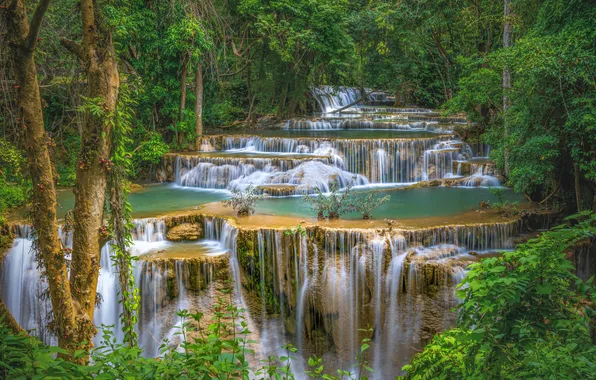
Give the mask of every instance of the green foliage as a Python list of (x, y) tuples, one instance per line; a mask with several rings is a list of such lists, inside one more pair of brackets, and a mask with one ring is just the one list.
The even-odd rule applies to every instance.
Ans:
[(25, 159), (19, 150), (12, 144), (4, 139), (0, 139), (0, 224), (4, 222), (4, 214), (11, 208), (22, 206), (26, 203), (28, 197), (27, 193), (28, 185), (23, 172), (25, 164)]
[(137, 173), (141, 170), (151, 166), (160, 162), (164, 155), (169, 152), (170, 149), (168, 144), (164, 142), (163, 138), (160, 134), (154, 133), (148, 133), (145, 141), (142, 141), (133, 153), (132, 162), (134, 168), (134, 172)]
[[(80, 365), (63, 359), (69, 357), (69, 353), (56, 347), (45, 347), (37, 338), (26, 335), (15, 336), (4, 324), (0, 322), (0, 375), (4, 378), (57, 378), (80, 379), (140, 379), (149, 378), (204, 379), (250, 378), (290, 380), (295, 378), (292, 365), (297, 349), (290, 344), (284, 345), (285, 355), (268, 357), (262, 360), (260, 365), (249, 362), (249, 356), (254, 354), (248, 345), (257, 343), (247, 338), (250, 333), (241, 308), (234, 306), (231, 296), (229, 300), (221, 298), (212, 307), (209, 320), (201, 313), (191, 313), (183, 309), (176, 314), (181, 320), (181, 329), (175, 334), (181, 343), (164, 341), (160, 348), (161, 358), (144, 358), (140, 348), (133, 345), (124, 345), (117, 343), (109, 326), (103, 326), (103, 342), (92, 352), (90, 365)], [(337, 370), (337, 376), (326, 374), (320, 358), (310, 358), (308, 362), (311, 369), (308, 373), (310, 378), (330, 380), (364, 380), (371, 371), (366, 358), (370, 339), (364, 339), (354, 365), (357, 375), (345, 370)], [(87, 353), (81, 350), (74, 354), (75, 359), (84, 357)], [(56, 358), (55, 353), (60, 353), (62, 357)], [(223, 293), (232, 293), (224, 288)]]
[(228, 207), (230, 206), (236, 211), (238, 216), (247, 216), (253, 214), (257, 203), (264, 198), (264, 195), (259, 193), (257, 188), (251, 184), (243, 190), (236, 189), (232, 190), (232, 195), (231, 199), (222, 201), (223, 205)]
[(12, 144), (8, 141), (0, 138), (0, 182), (8, 182), (19, 183), (23, 181), (23, 171), (25, 164), (25, 159), (19, 150)]
[[(500, 212), (503, 216), (507, 217), (511, 217), (519, 214), (520, 210), (518, 207), (518, 202), (511, 202), (504, 199), (504, 195), (506, 189), (502, 187), (490, 187), (489, 190), (497, 199), (497, 202), (491, 202), (490, 207)], [(481, 209), (484, 204), (481, 204)]]
[[(482, 61), (467, 66), (459, 82), (459, 92), (447, 105), (451, 111), (472, 113), (485, 131), (484, 140), (492, 146), (491, 157), (507, 176), (508, 185), (539, 200), (560, 187), (567, 188), (577, 175), (580, 186), (593, 188), (596, 175), (592, 146), (596, 143), (596, 117), (595, 110), (596, 98), (594, 70), (596, 63), (596, 31), (592, 21), (596, 16), (596, 9), (590, 1), (547, 0), (543, 2), (512, 2), (514, 28), (518, 30), (513, 47), (495, 50)], [(500, 80), (505, 67), (510, 67), (513, 87), (504, 94)], [(508, 97), (509, 108), (504, 115), (502, 106), (504, 95)], [(592, 194), (586, 191), (584, 197), (591, 200)], [(477, 110), (484, 110), (480, 116)]]
[(356, 196), (353, 202), (353, 207), (355, 211), (362, 213), (364, 219), (372, 219), (372, 215), (375, 209), (384, 203), (388, 202), (391, 198), (389, 194), (383, 197), (378, 197), (373, 193), (369, 193), (366, 197), (361, 197)]
[(120, 316), (124, 334), (124, 341), (128, 347), (136, 347), (138, 335), (136, 328), (138, 320), (138, 312), (140, 301), (140, 292), (136, 284), (133, 271), (134, 263), (138, 258), (132, 255), (130, 249), (133, 243), (131, 232), (134, 227), (132, 220), (132, 208), (127, 199), (129, 191), (129, 185), (126, 174), (132, 166), (131, 154), (127, 149), (132, 140), (130, 137), (134, 115), (132, 107), (135, 103), (130, 97), (128, 86), (123, 86), (120, 91), (116, 110), (114, 114), (109, 116), (106, 120), (112, 126), (112, 155), (111, 160), (115, 166), (108, 174), (110, 193), (109, 205), (110, 217), (111, 244), (113, 252), (110, 258), (118, 269), (118, 274), (120, 286), (120, 294), (119, 303), (123, 306)]
[(514, 252), (504, 252), (501, 256), (485, 259), (470, 266), (470, 271), (459, 287), (458, 295), (462, 300), (457, 327), (435, 337), (432, 342), (405, 367), (406, 378), (418, 379), (435, 378), (447, 379), (458, 378), (495, 379), (540, 378), (559, 379), (592, 378), (596, 367), (596, 348), (591, 341), (589, 329), (590, 321), (596, 314), (592, 308), (596, 297), (596, 293), (591, 286), (592, 279), (585, 284), (572, 273), (573, 266), (564, 255), (576, 242), (596, 236), (596, 217), (587, 213), (569, 219), (567, 224), (556, 227), (527, 243), (520, 245)]
[(304, 237), (308, 235), (307, 234), (306, 229), (305, 229), (300, 225), (290, 229), (286, 229), (284, 232), (284, 235), (289, 236), (294, 236), (297, 234)]
[(316, 196), (304, 195), (303, 200), (311, 205), (312, 209), (316, 212), (319, 219), (323, 219), (327, 218), (331, 220), (338, 219), (341, 215), (353, 210), (353, 206), (351, 202), (351, 190), (352, 186), (351, 182), (341, 193), (337, 181), (335, 181), (330, 184), (330, 194), (324, 194), (319, 187), (315, 188)]
[(25, 187), (21, 185), (4, 183), (0, 183), (0, 215), (12, 208), (24, 205), (28, 199), (27, 192)]
[(361, 196), (352, 192), (352, 183), (348, 184), (345, 189), (340, 190), (338, 183), (335, 181), (330, 184), (330, 194), (323, 193), (319, 188), (315, 188), (316, 196), (306, 195), (302, 199), (311, 205), (311, 207), (317, 214), (318, 219), (338, 219), (343, 214), (356, 211), (362, 213), (364, 219), (372, 219), (372, 214), (377, 207), (390, 200), (390, 196), (378, 197), (372, 192), (365, 196)]

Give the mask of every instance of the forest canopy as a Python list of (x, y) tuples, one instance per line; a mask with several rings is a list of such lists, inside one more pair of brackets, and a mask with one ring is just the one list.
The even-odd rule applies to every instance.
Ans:
[[(250, 333), (242, 291), (257, 293), (259, 314), (279, 318), (277, 328), (303, 348), (305, 336), (334, 356), (351, 355), (353, 370), (335, 369), (316, 356), (308, 357), (302, 373), (323, 380), (385, 376), (382, 350), (408, 351), (389, 365), (407, 378), (592, 378), (595, 372), (593, 271), (596, 242), (596, 4), (585, 0), (5, 0), (0, 3), (0, 236), (0, 286), (18, 248), (19, 282), (31, 291), (26, 294), (0, 288), (0, 293), (27, 297), (42, 288), (44, 332), (26, 332), (0, 298), (0, 377), (30, 377), (39, 374), (68, 378), (189, 377), (222, 378), (254, 376), (293, 379), (295, 346), (288, 344), (256, 366), (249, 358)], [(153, 357), (144, 357), (139, 322), (150, 285), (165, 288), (153, 305), (169, 305), (189, 288), (198, 294), (228, 273), (207, 318), (202, 311), (175, 310), (178, 332), (157, 343)], [(178, 262), (178, 250), (162, 268), (133, 248), (157, 242), (167, 247), (150, 254), (164, 254), (175, 243), (192, 241), (223, 248), (203, 261)], [(420, 347), (399, 347), (393, 340), (403, 316), (396, 311), (412, 299), (405, 312), (427, 311), (410, 336)], [(112, 295), (117, 325), (98, 327), (95, 317), (106, 295)], [(148, 209), (162, 219), (133, 220), (132, 192), (139, 189)], [(140, 287), (139, 265), (153, 276)], [(102, 289), (108, 269), (114, 288)]]

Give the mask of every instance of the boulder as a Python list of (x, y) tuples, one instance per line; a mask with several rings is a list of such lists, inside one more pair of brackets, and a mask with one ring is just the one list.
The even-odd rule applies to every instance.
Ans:
[(197, 223), (183, 223), (169, 229), (166, 234), (167, 240), (174, 241), (197, 240), (203, 236), (202, 226)]

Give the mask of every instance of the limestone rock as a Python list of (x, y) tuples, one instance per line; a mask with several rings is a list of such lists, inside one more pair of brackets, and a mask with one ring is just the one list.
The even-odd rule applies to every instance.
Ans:
[(203, 236), (203, 233), (201, 225), (197, 223), (184, 223), (173, 227), (168, 230), (166, 236), (167, 240), (174, 241), (197, 240)]

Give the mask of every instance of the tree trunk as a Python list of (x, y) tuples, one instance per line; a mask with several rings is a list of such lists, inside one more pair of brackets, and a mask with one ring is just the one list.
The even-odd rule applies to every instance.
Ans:
[(81, 4), (83, 31), (83, 53), (87, 69), (87, 98), (98, 100), (106, 113), (100, 117), (94, 116), (85, 111), (81, 140), (80, 162), (77, 172), (75, 194), (73, 248), (70, 276), (71, 280), (73, 300), (80, 309), (79, 322), (80, 332), (79, 341), (86, 341), (88, 348), (92, 346), (91, 340), (95, 331), (93, 324), (93, 318), (96, 301), (96, 290), (99, 272), (105, 197), (111, 150), (111, 131), (110, 124), (106, 119), (114, 117), (119, 89), (119, 78), (115, 54), (110, 34), (95, 24), (95, 2), (91, 0), (82, 0)]
[(431, 34), (436, 47), (439, 53), (443, 60), (445, 69), (445, 93), (447, 100), (452, 99), (453, 95), (450, 72), (451, 68), (451, 63), (448, 54), (446, 50), (443, 46), (441, 42), (441, 37), (438, 32), (434, 31)]
[(202, 63), (199, 62), (197, 66), (196, 72), (195, 87), (195, 113), (196, 117), (195, 130), (195, 147), (197, 151), (200, 149), (202, 139), (203, 131), (203, 94), (204, 90), (203, 81), (203, 68)]
[(580, 175), (581, 177), (579, 166), (575, 161), (573, 165), (574, 171), (574, 183), (576, 202), (577, 210), (578, 212), (582, 211), (583, 207), (582, 203), (582, 199), (581, 180)]
[(10, 4), (7, 14), (8, 35), (11, 42), (11, 51), (14, 65), (16, 86), (18, 91), (17, 102), (20, 114), (20, 121), (24, 127), (29, 171), (32, 182), (32, 217), (43, 262), (43, 267), (47, 276), (53, 312), (53, 331), (57, 336), (60, 347), (69, 348), (76, 329), (71, 298), (71, 291), (66, 264), (59, 236), (56, 215), (56, 195), (54, 183), (54, 173), (48, 148), (49, 140), (45, 133), (39, 86), (34, 56), (38, 33), (43, 17), (49, 6), (51, 0), (42, 0), (36, 8), (30, 22), (27, 16), (25, 3), (21, 0), (15, 0)]
[(288, 89), (289, 85), (285, 79), (284, 80), (282, 86), (283, 86), (278, 105), (277, 117), (281, 119), (285, 114)]
[(176, 136), (177, 142), (180, 148), (182, 148), (183, 134), (179, 129), (183, 120), (183, 112), (185, 108), (186, 102), (187, 93), (186, 84), (188, 72), (188, 63), (186, 53), (183, 58), (181, 76), (180, 80), (181, 85), (180, 92), (180, 102), (179, 107), (178, 126), (176, 129)]
[[(509, 154), (507, 146), (508, 142), (507, 138), (509, 135), (507, 116), (507, 112), (509, 105), (508, 93), (511, 88), (511, 75), (509, 65), (508, 67), (507, 63), (503, 71), (503, 116), (505, 140), (504, 161), (505, 171), (505, 175), (508, 175), (509, 171)], [(512, 30), (510, 0), (504, 0), (504, 17), (503, 40), (503, 48), (506, 49), (511, 46), (511, 34)]]

